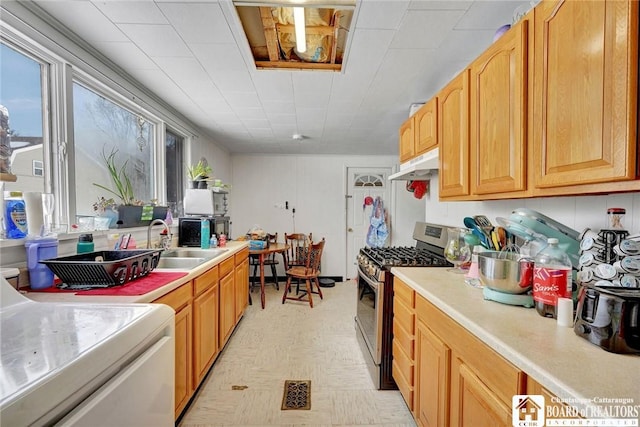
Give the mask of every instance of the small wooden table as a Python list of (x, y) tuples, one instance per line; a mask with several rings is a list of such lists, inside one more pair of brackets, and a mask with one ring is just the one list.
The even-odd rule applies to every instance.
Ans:
[(282, 254), (283, 259), (284, 263), (285, 271), (288, 269), (286, 255), (285, 253), (289, 246), (283, 243), (271, 243), (268, 248), (262, 249), (249, 249), (249, 256), (258, 256), (260, 268), (260, 276), (261, 298), (261, 303), (263, 310), (265, 307), (265, 286), (264, 265), (264, 261), (269, 255), (278, 253)]

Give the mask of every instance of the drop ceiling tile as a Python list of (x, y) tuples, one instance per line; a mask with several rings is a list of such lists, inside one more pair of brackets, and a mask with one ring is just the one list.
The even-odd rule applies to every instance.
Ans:
[(133, 24), (137, 23), (144, 24), (166, 24), (167, 21), (162, 12), (154, 2), (150, 1), (91, 1), (97, 8), (114, 23), (122, 23)]
[(409, 4), (409, 1), (389, 0), (362, 0), (359, 6), (356, 23), (356, 28), (385, 29), (390, 29), (395, 30), (398, 26)]
[(262, 108), (241, 108), (243, 109), (238, 109), (236, 114), (243, 120), (252, 119), (257, 119), (266, 120), (267, 118)]
[(119, 24), (118, 27), (135, 43), (151, 57), (191, 57), (192, 53), (173, 28), (169, 25), (139, 24)]
[(477, 30), (482, 29), (489, 30), (493, 29), (494, 31), (502, 25), (512, 23), (513, 12), (517, 8), (528, 5), (529, 1), (475, 1), (454, 28), (457, 29), (464, 29), (468, 30), (473, 29)]
[(267, 116), (288, 114), (289, 115), (295, 115), (295, 103), (286, 101), (268, 101), (262, 100), (261, 102)]
[(235, 43), (233, 36), (221, 9), (220, 5), (216, 3), (197, 3), (163, 3), (158, 5), (167, 17), (181, 37), (188, 43)]
[(260, 100), (255, 92), (241, 92), (225, 91), (224, 96), (229, 104), (233, 109), (254, 108), (261, 108)]
[(406, 13), (396, 33), (390, 46), (392, 48), (412, 48), (435, 49), (442, 43), (463, 15), (464, 11), (458, 10), (430, 11), (420, 10), (411, 10)]
[(284, 101), (293, 103), (293, 81), (291, 72), (283, 72), (271, 70), (259, 70), (251, 74), (252, 81), (264, 106), (267, 102), (275, 101), (276, 102)]
[(264, 128), (269, 128), (270, 130), (270, 125), (268, 120), (266, 118), (262, 119), (255, 119), (245, 118), (242, 116), (240, 116), (240, 120), (244, 123), (248, 130), (249, 129)]
[(388, 30), (356, 29), (353, 35), (352, 43), (349, 52), (345, 67), (345, 74), (341, 75), (335, 76), (334, 80), (344, 76), (356, 76), (360, 78), (365, 79), (374, 74), (379, 66), (385, 52), (393, 39), (394, 31)]
[(94, 42), (93, 46), (97, 48), (103, 54), (123, 68), (128, 70), (135, 69), (156, 69), (158, 68), (155, 62), (148, 57), (144, 52), (131, 42)]
[(301, 71), (303, 72), (293, 73), (292, 76), (294, 95), (298, 93), (303, 93), (316, 92), (325, 93), (330, 91), (334, 73), (330, 72), (315, 72)]
[(124, 42), (129, 40), (125, 34), (114, 24), (97, 8), (92, 3), (83, 1), (64, 1), (40, 1), (36, 2), (38, 6), (42, 7), (46, 12), (65, 24), (65, 26), (88, 42), (105, 41)]
[(453, 0), (427, 0), (429, 1), (421, 0), (412, 0), (409, 5), (407, 9), (414, 10), (412, 9), (433, 10), (467, 10), (473, 3), (473, 1)]

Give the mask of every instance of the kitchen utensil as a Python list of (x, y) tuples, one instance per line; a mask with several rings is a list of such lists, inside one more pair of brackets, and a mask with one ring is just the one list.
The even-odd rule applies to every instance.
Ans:
[(472, 230), (472, 233), (478, 237), (482, 245), (487, 249), (492, 249), (492, 243), (491, 245), (490, 240), (472, 217), (465, 217), (463, 221), (464, 225), (468, 228)]
[(490, 220), (485, 216), (483, 215), (477, 215), (473, 217), (473, 218), (476, 223), (488, 238), (488, 239), (490, 243), (492, 239), (491, 236), (491, 231), (492, 231), (494, 227)]
[(528, 228), (525, 226), (508, 218), (497, 217), (496, 220), (505, 230), (525, 241), (520, 250), (521, 255), (533, 257), (547, 245), (547, 238), (546, 236)]
[(497, 291), (512, 294), (519, 294), (527, 292), (532, 287), (533, 271), (533, 260), (528, 258), (523, 258), (518, 254), (510, 252), (486, 251), (478, 254), (478, 258), (479, 276), (481, 281), (485, 286)]
[(501, 250), (501, 246), (499, 240), (498, 235), (496, 230), (492, 230), (490, 233), (491, 237), (491, 240), (493, 244), (493, 246), (496, 251), (500, 251)]
[(472, 233), (465, 234), (464, 239), (466, 243), (470, 246), (476, 246), (481, 245), (481, 243), (480, 239), (477, 235), (472, 232)]

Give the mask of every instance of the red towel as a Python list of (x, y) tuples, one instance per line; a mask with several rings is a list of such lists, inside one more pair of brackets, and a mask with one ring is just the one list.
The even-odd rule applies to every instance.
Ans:
[(86, 295), (91, 296), (100, 295), (123, 296), (132, 296), (145, 294), (187, 275), (189, 273), (183, 272), (158, 272), (152, 271), (147, 276), (132, 281), (121, 286), (116, 286), (108, 288), (102, 288), (82, 291), (61, 289), (54, 286), (49, 288), (34, 290), (27, 288), (28, 292), (47, 292), (51, 293), (64, 292), (72, 292), (78, 295)]

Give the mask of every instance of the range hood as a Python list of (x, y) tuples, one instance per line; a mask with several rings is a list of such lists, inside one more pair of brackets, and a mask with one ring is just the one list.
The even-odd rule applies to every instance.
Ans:
[(400, 171), (389, 176), (388, 180), (423, 180), (428, 178), (432, 170), (437, 170), (439, 167), (439, 149), (435, 148), (411, 160), (400, 165)]

